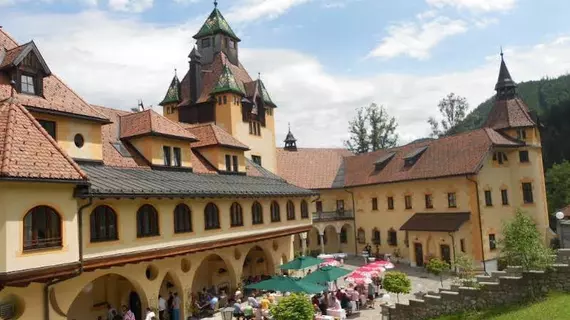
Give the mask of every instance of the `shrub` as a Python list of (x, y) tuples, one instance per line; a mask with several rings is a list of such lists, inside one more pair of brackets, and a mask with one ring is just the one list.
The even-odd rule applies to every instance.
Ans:
[(383, 280), (383, 288), (388, 292), (396, 294), (399, 303), (399, 294), (403, 293), (408, 294), (411, 290), (411, 281), (405, 273), (395, 271), (391, 271), (386, 273)]
[(271, 312), (274, 320), (312, 320), (314, 316), (314, 310), (312, 305), (309, 299), (305, 295), (297, 294), (291, 294), (291, 295), (280, 300), (279, 303), (271, 308)]
[(436, 258), (433, 258), (427, 262), (426, 268), (428, 272), (437, 276), (439, 276), (441, 285), (443, 288), (443, 274), (450, 269), (450, 265), (446, 262), (440, 259)]
[(514, 218), (510, 221), (504, 224), (503, 229), (503, 239), (499, 241), (499, 246), (501, 250), (501, 255), (509, 266), (520, 266), (527, 271), (533, 269), (543, 270), (550, 266), (554, 261), (554, 251), (546, 246), (544, 242), (543, 237), (537, 228), (532, 218), (525, 214), (521, 210), (517, 210)]
[(468, 255), (464, 253), (460, 253), (455, 256), (454, 264), (457, 270), (457, 276), (461, 285), (468, 283), (473, 281), (475, 277), (475, 271), (474, 262), (472, 258)]

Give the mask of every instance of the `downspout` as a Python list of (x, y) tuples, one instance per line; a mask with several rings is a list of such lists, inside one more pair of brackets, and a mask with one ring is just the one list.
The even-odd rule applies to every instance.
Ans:
[(79, 270), (75, 271), (74, 274), (69, 277), (66, 277), (57, 279), (53, 279), (47, 282), (44, 287), (44, 320), (50, 320), (49, 311), (49, 307), (50, 303), (49, 299), (50, 287), (64, 281), (80, 276), (83, 272), (83, 222), (82, 216), (83, 210), (93, 204), (93, 199), (89, 196), (88, 201), (85, 205), (80, 206), (77, 213), (78, 215), (78, 243), (79, 247), (78, 249), (79, 257), (79, 261), (80, 265)]
[(354, 232), (354, 237), (355, 251), (355, 255), (358, 255), (358, 251), (357, 232), (356, 213), (356, 209), (354, 197), (354, 193), (352, 191), (348, 190), (345, 189), (344, 191), (351, 194), (353, 211), (353, 215), (354, 227), (353, 226)]
[(456, 254), (455, 241), (454, 232), (449, 232), (449, 237), (450, 235), (452, 242), (452, 246), (453, 260), (452, 262), (454, 267), (454, 271), (457, 273), (457, 267), (455, 262), (456, 260)]
[(479, 193), (478, 182), (475, 180), (470, 179), (469, 176), (466, 176), (466, 179), (474, 183), (476, 188), (476, 195), (477, 205), (478, 217), (479, 227), (481, 242), (481, 251), (483, 266), (483, 270), (485, 274), (486, 276), (487, 274), (484, 247), (484, 241), (482, 225), (481, 213), (480, 204), (480, 198)]

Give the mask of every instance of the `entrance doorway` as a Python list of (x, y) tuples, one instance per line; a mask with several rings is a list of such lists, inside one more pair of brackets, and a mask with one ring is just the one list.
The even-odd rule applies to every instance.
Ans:
[(423, 267), (424, 263), (423, 258), (423, 248), (421, 243), (414, 243), (414, 247), (415, 255), (416, 266), (421, 267)]
[(130, 310), (134, 313), (135, 317), (135, 319), (142, 319), (142, 306), (141, 301), (139, 296), (136, 292), (132, 291), (129, 296), (129, 304)]
[(450, 247), (449, 245), (442, 244), (440, 247), (441, 259), (451, 265), (451, 254)]

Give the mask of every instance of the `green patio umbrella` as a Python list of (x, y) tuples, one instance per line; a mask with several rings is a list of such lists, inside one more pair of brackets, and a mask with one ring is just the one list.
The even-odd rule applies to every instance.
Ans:
[(332, 266), (326, 266), (319, 269), (304, 277), (303, 280), (309, 282), (321, 284), (325, 284), (331, 282), (348, 274), (352, 272), (351, 270), (341, 268)]
[(280, 276), (275, 276), (270, 279), (253, 284), (245, 286), (246, 289), (268, 290), (284, 292), (301, 293), (306, 293), (311, 294), (321, 292), (327, 288), (324, 286), (309, 282), (302, 279), (296, 279), (288, 277)]
[(298, 270), (307, 268), (324, 262), (324, 260), (316, 258), (309, 256), (303, 256), (296, 258), (293, 260), (278, 267), (281, 269), (284, 270)]

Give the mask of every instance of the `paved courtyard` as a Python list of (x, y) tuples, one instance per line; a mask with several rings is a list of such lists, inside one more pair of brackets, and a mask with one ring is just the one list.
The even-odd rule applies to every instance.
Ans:
[[(401, 263), (403, 264), (395, 264), (395, 268), (389, 271), (397, 270), (408, 274), (412, 283), (412, 290), (410, 294), (400, 295), (399, 302), (407, 304), (409, 299), (415, 299), (414, 293), (432, 291), (437, 291), (441, 286), (439, 278), (425, 272), (423, 268), (410, 267), (409, 265)], [(359, 317), (351, 317), (351, 319), (376, 319), (374, 320), (380, 319), (380, 313), (381, 309), (377, 304), (381, 301), (377, 299), (376, 308), (374, 309), (361, 310)], [(345, 260), (344, 268), (353, 270), (364, 264), (363, 258), (353, 258)], [(449, 289), (452, 279), (448, 277), (444, 277), (443, 286)], [(390, 294), (391, 303), (396, 303), (397, 299), (396, 295)], [(212, 319), (220, 320), (222, 319), (220, 314), (216, 314)], [(340, 286), (344, 286), (343, 280), (339, 280), (338, 285)], [(386, 293), (383, 289), (380, 293)]]

